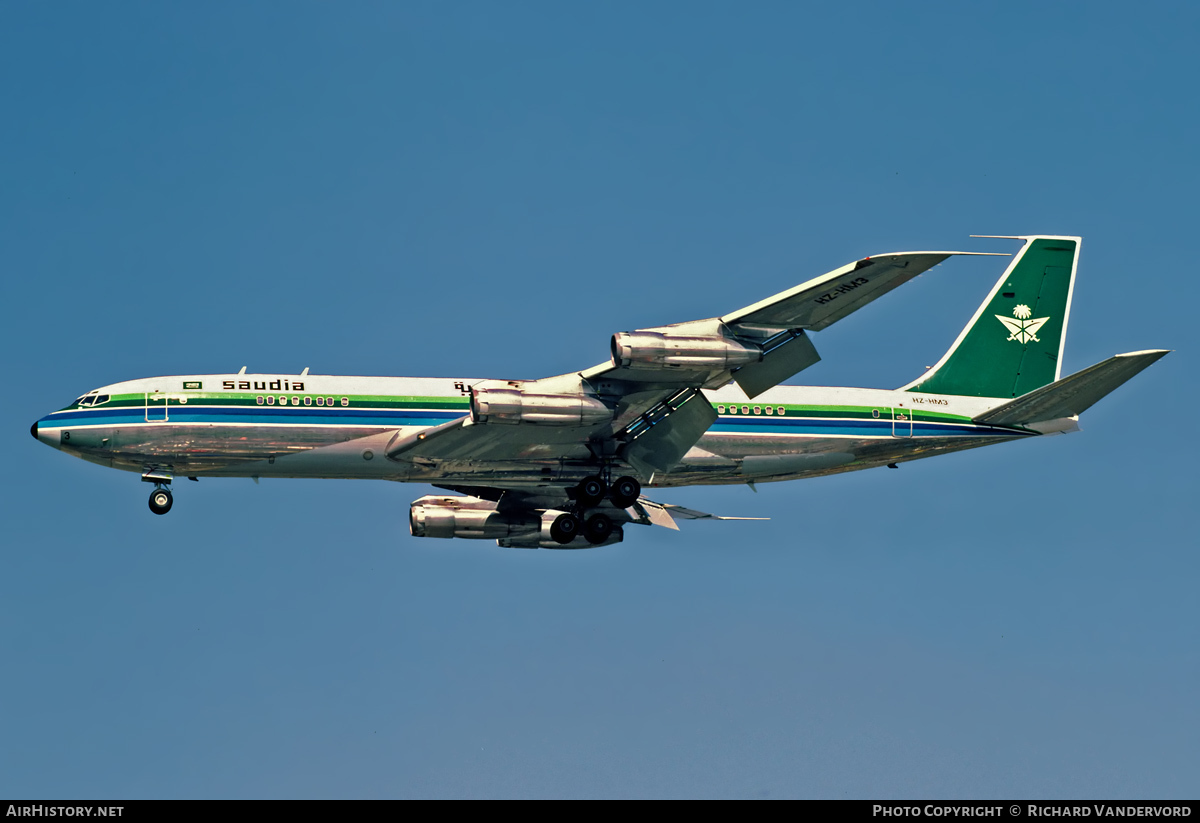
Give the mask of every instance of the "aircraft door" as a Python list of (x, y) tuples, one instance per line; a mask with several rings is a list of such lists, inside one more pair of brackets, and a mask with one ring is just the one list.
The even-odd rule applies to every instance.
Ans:
[(892, 407), (893, 415), (893, 436), (900, 437), (912, 437), (912, 410), (902, 406)]
[(167, 422), (169, 418), (169, 396), (164, 390), (156, 389), (145, 393), (145, 421), (150, 422)]

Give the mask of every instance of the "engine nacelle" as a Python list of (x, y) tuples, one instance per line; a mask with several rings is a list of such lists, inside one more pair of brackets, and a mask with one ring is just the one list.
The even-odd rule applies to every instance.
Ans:
[(733, 369), (761, 360), (764, 355), (759, 347), (721, 336), (674, 336), (655, 332), (638, 331), (613, 334), (611, 342), (612, 359), (616, 366), (644, 365), (648, 366), (704, 369)]
[(472, 421), (478, 423), (533, 424), (551, 426), (589, 426), (610, 422), (613, 417), (613, 410), (596, 398), (581, 394), (569, 395), (528, 393), (516, 388), (479, 388), (472, 391), (470, 405)]
[(482, 539), (498, 539), (532, 537), (536, 539), (542, 528), (539, 518), (506, 515), (496, 511), (494, 502), (464, 497), (426, 496), (414, 502), (410, 509), (410, 533), (416, 537)]

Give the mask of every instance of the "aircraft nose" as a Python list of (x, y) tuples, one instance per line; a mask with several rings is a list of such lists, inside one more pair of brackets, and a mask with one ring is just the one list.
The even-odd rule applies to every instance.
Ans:
[(58, 436), (57, 432), (49, 428), (44, 432), (41, 430), (40, 423), (46, 418), (42, 418), (31, 425), (30, 430), (31, 435), (37, 440), (53, 447), (58, 448)]

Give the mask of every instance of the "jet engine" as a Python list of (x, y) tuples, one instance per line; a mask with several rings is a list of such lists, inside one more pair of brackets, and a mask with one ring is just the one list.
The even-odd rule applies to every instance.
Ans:
[(510, 515), (496, 511), (496, 502), (467, 497), (429, 495), (414, 501), (410, 509), (410, 533), (416, 537), (482, 539), (536, 538), (542, 529), (541, 519), (531, 515)]
[(470, 406), (472, 421), (478, 423), (534, 424), (552, 426), (590, 426), (612, 421), (614, 411), (596, 398), (582, 394), (565, 395), (561, 394), (527, 393), (517, 388), (477, 388), (472, 391)]
[(645, 331), (614, 333), (611, 342), (612, 359), (616, 366), (641, 365), (655, 367), (670, 367), (700, 369), (734, 369), (761, 360), (764, 354), (759, 347), (722, 336), (677, 336)]
[(607, 522), (607, 535), (601, 539), (593, 532), (591, 543), (585, 530), (566, 543), (556, 539), (553, 524), (564, 512), (556, 510), (532, 510), (512, 513), (496, 511), (497, 502), (472, 497), (429, 495), (412, 502), (410, 510), (410, 532), (415, 537), (480, 539), (495, 539), (498, 546), (516, 548), (576, 549), (593, 548), (623, 542), (624, 535), (621, 523), (611, 521), (625, 515), (615, 511), (602, 515), (592, 514), (593, 518), (600, 516)]

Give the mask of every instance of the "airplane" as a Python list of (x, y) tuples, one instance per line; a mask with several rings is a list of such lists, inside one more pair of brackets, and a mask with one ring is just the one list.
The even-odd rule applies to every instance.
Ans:
[(1063, 378), (1060, 371), (1081, 237), (1025, 234), (1020, 249), (946, 354), (917, 379), (894, 390), (779, 385), (820, 359), (810, 337), (951, 257), (979, 252), (899, 252), (867, 257), (724, 316), (613, 334), (610, 360), (582, 371), (530, 381), (314, 375), (250, 374), (175, 375), (118, 382), (88, 392), (30, 427), (35, 439), (83, 460), (135, 473), (154, 486), (148, 507), (159, 516), (172, 508), (171, 481), (178, 477), (367, 478), (429, 484), (454, 494), (428, 494), (410, 504), (410, 532), (415, 537), (493, 539), (504, 548), (581, 549), (619, 543), (629, 525), (677, 527), (677, 520), (735, 520), (645, 498), (645, 488), (783, 481), (884, 466), (985, 445), (1077, 431), (1079, 414), (1169, 352), (1157, 349), (1120, 354)]

